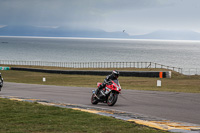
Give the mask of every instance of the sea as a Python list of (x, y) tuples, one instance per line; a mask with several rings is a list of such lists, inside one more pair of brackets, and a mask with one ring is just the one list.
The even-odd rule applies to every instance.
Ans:
[(53, 37), (18, 37), (0, 36), (0, 60), (5, 60), (28, 61), (38, 61), (61, 62), (153, 62), (169, 66), (184, 68), (200, 68), (200, 41), (176, 40), (145, 40), (129, 39), (95, 38), (75, 38)]

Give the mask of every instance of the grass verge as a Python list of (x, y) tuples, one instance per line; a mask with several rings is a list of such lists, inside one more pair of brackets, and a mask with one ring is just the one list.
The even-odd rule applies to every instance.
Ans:
[[(88, 87), (96, 88), (96, 83), (99, 82), (103, 82), (103, 81), (106, 76), (101, 76), (81, 75), (77, 75), (55, 74), (35, 72), (17, 71), (9, 70), (7, 71), (0, 71), (1, 72), (3, 76), (5, 81), (10, 82), (24, 83), (37, 84), (53, 85), (66, 86)], [(172, 72), (172, 78), (169, 79), (165, 78), (162, 79), (162, 85), (161, 87), (157, 87), (157, 80), (160, 78), (156, 78), (134, 77), (124, 77), (120, 76), (119, 79), (121, 85), (123, 89), (147, 90), (154, 91), (166, 91), (177, 92), (196, 93), (200, 93), (200, 76), (187, 76), (180, 74), (176, 72)], [(48, 69), (52, 69), (59, 70), (57, 69), (66, 70), (108, 70), (112, 71), (114, 69), (91, 69), (81, 68), (83, 69), (77, 68), (79, 69), (71, 68), (59, 68), (53, 67), (23, 66), (13, 66), (16, 67), (22, 67), (37, 68)], [(124, 68), (120, 68), (117, 70), (122, 71), (168, 71), (170, 70), (160, 69), (144, 69)], [(42, 79), (44, 77), (46, 78), (46, 82), (43, 82)]]
[(163, 133), (166, 131), (157, 130), (133, 123), (127, 122), (109, 117), (92, 114), (71, 109), (68, 109), (50, 106), (46, 106), (35, 103), (21, 102), (4, 99), (0, 98), (0, 128), (0, 132), (14, 132), (18, 133), (31, 132), (45, 133), (46, 132), (62, 132), (80, 133), (84, 132), (93, 133), (97, 132), (112, 133), (125, 133), (123, 132), (130, 133)]

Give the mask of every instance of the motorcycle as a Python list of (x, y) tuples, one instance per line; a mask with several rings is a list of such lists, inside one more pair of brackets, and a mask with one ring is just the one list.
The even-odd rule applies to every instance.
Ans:
[[(112, 106), (117, 102), (118, 96), (118, 95), (121, 91), (121, 87), (118, 81), (119, 80), (112, 80), (106, 83), (106, 87), (99, 91), (98, 94), (95, 94), (96, 90), (92, 90), (92, 94), (93, 92), (91, 99), (91, 103), (94, 104), (98, 104), (99, 102), (106, 103), (109, 105), (107, 106)], [(103, 83), (97, 83), (97, 87), (98, 87)]]
[(0, 74), (0, 90), (1, 92), (1, 88), (3, 87), (3, 78), (1, 76), (1, 72)]

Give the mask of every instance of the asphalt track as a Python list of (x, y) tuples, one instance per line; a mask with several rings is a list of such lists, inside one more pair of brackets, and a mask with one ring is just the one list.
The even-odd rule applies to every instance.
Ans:
[(39, 85), (5, 82), (1, 92), (0, 91), (0, 96), (14, 96), (18, 97), (38, 99), (42, 99), (55, 102), (66, 103), (76, 104), (80, 105), (91, 106), (108, 109), (124, 111), (154, 117), (163, 118), (168, 120), (185, 122), (190, 123), (196, 124), (200, 125), (200, 94), (185, 93), (169, 92), (147, 91), (129, 90), (122, 90), (122, 94), (120, 94), (117, 103), (111, 107), (101, 103), (97, 105), (91, 105), (90, 100), (93, 88), (79, 87), (69, 87), (57, 86)]

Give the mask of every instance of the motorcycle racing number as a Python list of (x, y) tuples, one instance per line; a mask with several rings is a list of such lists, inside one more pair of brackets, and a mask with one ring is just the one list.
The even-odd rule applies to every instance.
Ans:
[(107, 94), (112, 90), (106, 87), (105, 90), (106, 88), (105, 94)]

